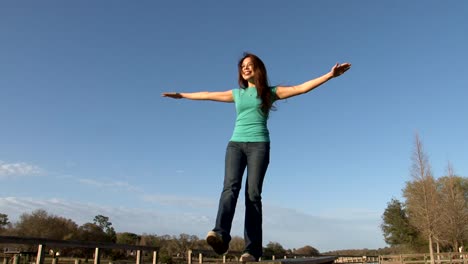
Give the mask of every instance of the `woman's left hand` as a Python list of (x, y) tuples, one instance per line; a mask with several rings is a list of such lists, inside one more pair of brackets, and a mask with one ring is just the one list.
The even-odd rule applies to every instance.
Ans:
[(337, 77), (341, 75), (345, 72), (350, 69), (351, 65), (350, 63), (343, 63), (341, 64), (337, 63), (331, 70), (331, 72), (333, 77)]

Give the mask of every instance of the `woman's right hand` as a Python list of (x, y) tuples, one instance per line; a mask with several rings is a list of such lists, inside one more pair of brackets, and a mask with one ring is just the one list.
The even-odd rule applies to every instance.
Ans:
[(181, 94), (180, 93), (176, 93), (172, 92), (173, 93), (162, 93), (163, 98), (164, 97), (167, 97), (175, 99), (181, 99), (183, 98)]

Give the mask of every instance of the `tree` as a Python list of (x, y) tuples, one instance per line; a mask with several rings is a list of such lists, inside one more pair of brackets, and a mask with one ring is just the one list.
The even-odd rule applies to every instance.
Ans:
[(403, 194), (406, 199), (406, 201), (410, 223), (415, 227), (428, 239), (431, 264), (434, 264), (434, 255), (433, 246), (434, 242), (440, 235), (439, 230), (441, 217), (439, 207), (440, 209), (439, 196), (437, 190), (436, 182), (432, 174), (429, 162), (427, 156), (423, 151), (423, 147), (418, 135), (415, 136), (415, 146), (412, 158), (412, 167), (411, 174), (413, 181), (406, 184)]
[(184, 258), (186, 257), (186, 252), (190, 249), (194, 249), (196, 244), (197, 245), (199, 240), (197, 236), (185, 234), (183, 233), (178, 236), (180, 237), (173, 236), (171, 237), (167, 236), (163, 236), (163, 238), (165, 242), (163, 243), (165, 248), (169, 256), (175, 255), (180, 256)]
[(308, 256), (319, 256), (320, 254), (320, 252), (315, 248), (311, 246), (307, 245), (305, 246), (295, 250), (293, 253), (297, 255)]
[[(140, 245), (149, 246), (161, 247), (160, 246), (159, 240), (156, 235), (149, 235), (145, 233), (143, 233), (140, 237)], [(120, 234), (117, 234), (117, 238), (119, 235)], [(117, 240), (118, 242), (118, 239)]]
[(276, 242), (269, 242), (265, 248), (264, 247), (264, 251), (263, 255), (269, 257), (274, 256), (272, 255), (279, 256), (285, 255), (286, 251), (280, 243)]
[(195, 244), (199, 240), (197, 236), (193, 235), (190, 235), (182, 233), (183, 234), (180, 234), (178, 239), (175, 239), (177, 246), (177, 252), (181, 255), (185, 257), (186, 253), (189, 249), (193, 249)]
[(107, 229), (111, 227), (112, 223), (110, 222), (109, 221), (109, 217), (101, 215), (98, 215), (94, 217), (93, 221), (95, 225), (99, 226), (102, 230), (106, 231)]
[[(118, 233), (117, 232), (115, 241), (119, 244), (136, 245), (140, 245), (141, 236), (138, 235), (134, 233), (126, 232), (122, 232), (124, 233)], [(115, 260), (120, 258), (127, 257), (129, 252), (129, 251), (121, 249), (113, 249), (111, 253), (111, 258)], [(106, 236), (108, 237), (107, 233)]]
[(9, 224), (10, 224), (8, 217), (8, 215), (1, 213), (0, 214), (0, 228), (5, 227)]
[(127, 232), (123, 232), (125, 233), (119, 233), (115, 236), (117, 236), (117, 243), (120, 244), (139, 245), (140, 238), (142, 238), (138, 235), (133, 233)]
[(78, 228), (78, 239), (84, 241), (107, 242), (112, 242), (110, 237), (103, 231), (101, 227), (93, 223), (86, 223), (84, 224)]
[(8, 215), (1, 213), (0, 214), (0, 235), (2, 232), (3, 234), (5, 230), (10, 229), (11, 229), (11, 224), (8, 218)]
[(382, 222), (381, 228), (383, 232), (384, 239), (387, 244), (393, 246), (413, 246), (418, 236), (418, 232), (410, 223), (406, 210), (404, 206), (400, 201), (396, 199), (392, 199), (388, 204), (382, 216), (383, 224)]
[(245, 243), (244, 239), (238, 236), (233, 236), (231, 240), (229, 246), (229, 251), (240, 252), (244, 251)]
[(77, 230), (77, 224), (71, 220), (61, 217), (49, 214), (43, 209), (38, 210), (34, 211), (30, 214), (25, 213), (21, 215), (18, 222), (14, 225), (14, 229), (13, 234), (21, 236), (27, 236), (41, 238), (46, 238), (64, 240), (71, 239), (76, 234)]
[[(93, 223), (85, 223), (78, 228), (77, 235), (77, 240), (85, 241), (102, 242), (113, 242), (109, 236), (103, 231), (101, 227)], [(92, 257), (93, 253), (93, 249), (79, 249), (75, 251), (77, 255), (88, 258)], [(106, 250), (101, 253), (107, 253), (110, 251)]]
[(2, 228), (6, 228), (9, 224), (12, 224), (9, 222), (8, 215), (6, 214), (0, 213), (0, 231)]
[(457, 252), (459, 245), (463, 245), (463, 241), (468, 232), (467, 228), (468, 224), (468, 211), (467, 202), (463, 188), (463, 178), (455, 176), (451, 163), (447, 165), (447, 176), (443, 177), (438, 180), (438, 184), (441, 198), (441, 214), (445, 216), (441, 219), (442, 227), (441, 237), (447, 244), (451, 245), (453, 251)]
[(173, 239), (174, 238), (169, 235), (164, 235), (160, 236), (155, 236), (155, 240), (156, 244), (155, 246), (159, 246), (160, 248), (159, 252), (160, 254), (160, 259), (162, 263), (168, 263), (168, 264), (172, 263), (172, 257), (174, 252)]
[(109, 217), (101, 215), (96, 215), (93, 220), (94, 224), (98, 226), (109, 236), (110, 240), (114, 242), (117, 240), (116, 233), (113, 227), (112, 228), (112, 223), (109, 221)]

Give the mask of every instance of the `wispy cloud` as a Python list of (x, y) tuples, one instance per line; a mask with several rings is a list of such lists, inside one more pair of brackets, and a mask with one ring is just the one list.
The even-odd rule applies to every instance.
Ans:
[(5, 178), (15, 177), (34, 176), (43, 173), (43, 170), (37, 166), (23, 162), (12, 163), (8, 163), (0, 160), (0, 179)]
[(172, 195), (156, 194), (149, 194), (142, 188), (135, 186), (123, 181), (100, 181), (93, 179), (88, 178), (76, 177), (69, 175), (63, 175), (59, 178), (75, 181), (79, 183), (84, 185), (93, 186), (101, 188), (107, 188), (113, 190), (123, 190), (138, 193), (139, 196), (143, 201), (166, 206), (170, 206), (180, 208), (185, 208), (189, 207), (193, 209), (209, 208), (213, 208), (217, 205), (217, 201), (210, 200), (203, 198)]
[(93, 186), (97, 187), (104, 188), (123, 190), (142, 193), (143, 191), (142, 189), (127, 182), (123, 181), (114, 181), (110, 180), (108, 181), (91, 179), (89, 178), (77, 177), (70, 175), (63, 175), (59, 177), (58, 178), (70, 180), (75, 181), (79, 183), (84, 185)]
[(144, 195), (142, 200), (149, 202), (158, 203), (164, 205), (180, 206), (184, 207), (201, 208), (207, 208), (214, 207), (217, 205), (216, 201), (195, 197), (187, 197), (171, 195), (156, 195), (152, 194), (150, 195)]
[(0, 197), (0, 212), (7, 214), (12, 222), (18, 221), (20, 215), (24, 213), (29, 213), (38, 209), (44, 209), (49, 213), (71, 219), (80, 225), (92, 221), (97, 214), (108, 216), (117, 232), (126, 232), (176, 235), (185, 233), (203, 236), (205, 232), (211, 229), (214, 222), (213, 218), (202, 214), (171, 212), (164, 211), (159, 208), (145, 208), (109, 207), (91, 203), (82, 203), (58, 199), (39, 199), (20, 197)]
[(71, 175), (60, 175), (58, 178), (77, 182), (84, 185), (96, 187), (113, 191), (126, 191), (131, 192), (143, 202), (158, 205), (171, 207), (174, 210), (179, 210), (183, 211), (188, 209), (195, 210), (202, 210), (216, 207), (218, 202), (211, 199), (196, 197), (177, 195), (155, 194), (154, 192), (150, 193), (143, 188), (136, 186), (124, 181), (106, 181), (80, 177), (75, 177)]

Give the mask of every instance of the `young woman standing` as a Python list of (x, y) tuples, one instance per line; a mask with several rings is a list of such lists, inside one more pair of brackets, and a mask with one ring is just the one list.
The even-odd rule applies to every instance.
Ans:
[(339, 76), (345, 72), (352, 66), (348, 63), (337, 64), (326, 74), (296, 86), (279, 86), (273, 87), (269, 86), (266, 67), (262, 61), (255, 54), (245, 53), (238, 64), (238, 80), (240, 88), (221, 92), (167, 93), (163, 93), (162, 96), (176, 99), (209, 100), (222, 102), (235, 103), (237, 115), (234, 131), (226, 149), (224, 185), (219, 202), (217, 217), (214, 229), (208, 232), (206, 239), (208, 243), (217, 254), (224, 254), (228, 249), (231, 238), (230, 233), (233, 219), (245, 169), (247, 168), (247, 175), (245, 187), (245, 215), (244, 232), (245, 248), (240, 260), (244, 262), (258, 261), (262, 254), (262, 206), (261, 197), (263, 182), (269, 164), (270, 152), (270, 141), (267, 123), (269, 113), (275, 101), (307, 93), (331, 79)]

